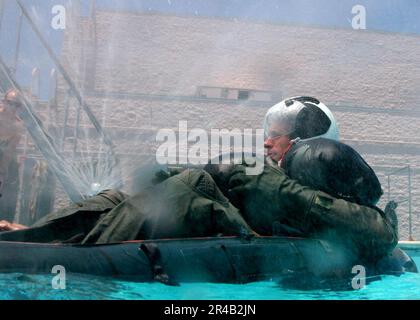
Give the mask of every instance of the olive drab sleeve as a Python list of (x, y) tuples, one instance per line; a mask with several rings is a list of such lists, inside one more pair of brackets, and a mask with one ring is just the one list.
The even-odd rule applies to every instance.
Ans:
[(78, 203), (74, 203), (69, 206), (55, 212), (48, 214), (39, 220), (29, 228), (21, 230), (0, 233), (0, 240), (7, 241), (38, 242), (44, 243), (49, 242), (77, 242), (85, 237), (91, 230), (102, 216), (107, 214), (126, 198), (128, 195), (116, 190), (105, 190), (94, 196)]
[(347, 242), (355, 244), (359, 249), (359, 254), (373, 258), (377, 258), (390, 253), (397, 243), (398, 239), (397, 230), (393, 226), (391, 222), (379, 208), (373, 208), (360, 205), (341, 199), (334, 198), (323, 192), (317, 192), (315, 196), (312, 204), (308, 212), (306, 222), (309, 230), (313, 225), (321, 226), (316, 230), (310, 230), (315, 233), (322, 233), (322, 226), (338, 229), (336, 234), (341, 235), (348, 238)]
[(331, 239), (331, 235), (334, 234), (334, 240), (340, 241), (351, 246), (356, 250), (358, 255), (381, 256), (391, 251), (397, 243), (397, 235), (395, 227), (387, 216), (380, 209), (363, 206), (340, 199), (335, 198), (323, 192), (314, 190), (308, 187), (304, 186), (289, 178), (281, 168), (266, 165), (262, 173), (255, 176), (245, 175), (245, 166), (237, 165), (230, 175), (228, 195), (232, 203), (240, 209), (245, 219), (256, 232), (263, 234), (269, 234), (272, 225), (276, 220), (299, 230), (308, 236)]

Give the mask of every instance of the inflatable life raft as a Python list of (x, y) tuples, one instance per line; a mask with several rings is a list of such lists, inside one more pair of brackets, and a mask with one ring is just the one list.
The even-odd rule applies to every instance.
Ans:
[[(51, 244), (12, 242), (0, 241), (0, 273), (13, 272), (34, 274), (41, 273), (51, 273), (54, 266), (63, 266), (66, 272), (111, 277), (140, 282), (160, 281), (166, 284), (176, 284), (180, 282), (208, 282), (241, 283), (264, 280), (285, 279), (313, 284), (330, 280), (345, 280), (354, 277), (354, 261), (350, 261), (343, 251), (326, 241), (313, 239), (278, 237), (215, 237), (211, 238), (199, 238), (133, 241), (114, 244), (95, 245)], [(376, 275), (382, 273), (401, 274), (413, 261), (398, 248), (399, 252), (395, 257), (384, 263), (381, 270), (374, 266), (369, 266), (366, 275)], [(415, 264), (410, 266), (410, 271), (415, 271)]]

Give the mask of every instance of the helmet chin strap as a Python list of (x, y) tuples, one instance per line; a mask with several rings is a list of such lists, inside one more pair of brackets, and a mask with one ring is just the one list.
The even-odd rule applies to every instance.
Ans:
[(290, 140), (289, 144), (286, 150), (283, 154), (279, 161), (277, 163), (279, 167), (281, 167), (281, 163), (283, 159), (287, 153), (291, 148), (294, 144), (298, 143), (301, 140), (298, 136), (297, 138)]
[(296, 137), (298, 138), (293, 139), (290, 141), (291, 145), (295, 144), (302, 140), (300, 137)]

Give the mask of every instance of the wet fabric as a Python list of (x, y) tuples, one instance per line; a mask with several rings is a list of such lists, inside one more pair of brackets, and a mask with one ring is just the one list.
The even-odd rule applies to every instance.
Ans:
[(81, 242), (87, 234), (91, 231), (101, 217), (109, 212), (128, 197), (126, 194), (115, 190), (107, 190), (89, 199), (82, 202), (71, 204), (70, 206), (49, 214), (43, 217), (29, 228), (22, 230), (0, 233), (0, 240), (7, 241), (38, 242)]
[(227, 235), (243, 235), (254, 234), (239, 212), (220, 191), (209, 174), (202, 170), (187, 170), (179, 174), (171, 177), (155, 186), (146, 189), (132, 197), (114, 190), (105, 191), (90, 199), (48, 215), (28, 229), (4, 233), (0, 234), (0, 240), (45, 242), (58, 241), (89, 243), (108, 243), (139, 239), (174, 238)]
[(244, 218), (257, 233), (270, 235), (270, 228), (275, 221), (298, 230), (303, 234), (309, 237), (324, 239), (342, 243), (346, 247), (354, 249), (354, 254), (358, 256), (367, 255), (372, 259), (390, 253), (397, 243), (398, 237), (396, 227), (393, 223), (395, 219), (395, 212), (389, 212), (390, 217), (378, 208), (364, 206), (341, 199), (335, 198), (324, 192), (315, 190), (300, 184), (286, 175), (284, 169), (271, 165), (267, 163), (262, 174), (255, 176), (245, 175), (245, 168), (241, 165), (236, 166), (232, 172), (229, 181), (229, 197), (232, 203), (239, 208)]
[[(396, 227), (388, 216), (379, 209), (363, 206), (337, 198), (302, 185), (288, 177), (282, 169), (267, 163), (262, 174), (254, 176), (246, 175), (245, 167), (241, 165), (232, 166), (223, 171), (223, 178), (218, 180), (226, 182), (226, 196), (220, 191), (210, 174), (200, 169), (190, 169), (171, 177), (131, 197), (113, 190), (104, 192), (90, 199), (46, 216), (29, 229), (0, 234), (0, 240), (49, 242), (54, 241), (68, 241), (86, 243), (108, 243), (139, 239), (173, 238), (249, 234), (273, 235), (273, 229), (282, 230), (293, 230), (298, 234), (310, 237), (330, 240), (341, 244), (357, 257), (365, 255), (370, 260), (390, 253), (397, 243)], [(278, 228), (279, 224), (288, 228)]]
[(118, 206), (111, 212), (103, 217), (82, 242), (87, 243), (105, 243), (136, 239), (180, 238), (185, 237), (215, 236), (220, 234), (229, 235), (249, 234), (254, 233), (237, 210), (220, 191), (209, 174), (202, 170), (192, 169), (171, 177), (157, 185), (129, 198)]

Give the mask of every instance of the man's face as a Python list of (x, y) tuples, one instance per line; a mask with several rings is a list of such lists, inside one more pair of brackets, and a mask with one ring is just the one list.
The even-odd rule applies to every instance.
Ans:
[(290, 147), (291, 140), (287, 134), (289, 133), (281, 126), (277, 124), (272, 124), (268, 132), (268, 136), (265, 139), (264, 143), (264, 147), (267, 151), (267, 155), (274, 161), (277, 162), (281, 160)]

